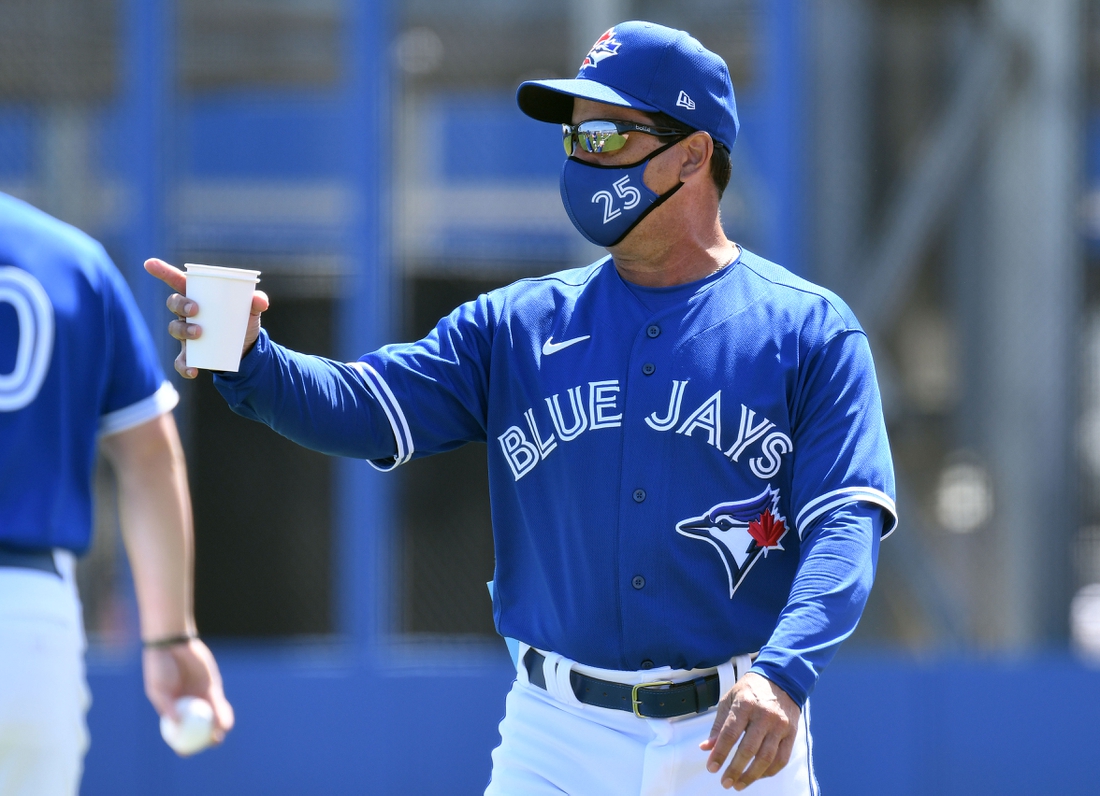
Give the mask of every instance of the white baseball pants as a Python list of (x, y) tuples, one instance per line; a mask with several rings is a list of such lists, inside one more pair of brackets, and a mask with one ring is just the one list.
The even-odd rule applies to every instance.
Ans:
[(73, 575), (73, 557), (66, 553), (54, 553), (61, 576), (29, 569), (0, 567), (0, 796), (73, 796), (78, 792), (84, 755), (90, 742), (84, 718), (90, 703), (83, 658), (85, 644), (80, 605)]
[[(699, 796), (734, 793), (721, 787), (721, 771), (713, 774), (705, 769), (708, 754), (697, 747), (709, 735), (716, 709), (673, 719), (644, 719), (623, 711), (581, 704), (568, 686), (569, 668), (597, 678), (632, 684), (656, 680), (687, 680), (706, 672), (658, 669), (641, 672), (618, 672), (587, 667), (549, 654), (548, 667), (557, 662), (556, 670), (546, 672), (549, 691), (529, 683), (523, 663), (506, 701), (506, 714), (500, 725), (501, 745), (492, 753), (493, 773), (485, 796)], [(812, 766), (812, 741), (809, 730), (809, 704), (800, 717), (796, 742), (789, 763), (778, 775), (758, 781), (741, 792), (750, 796), (815, 796), (819, 793)], [(723, 695), (750, 665), (745, 657), (718, 667)], [(520, 645), (520, 662), (528, 647)]]

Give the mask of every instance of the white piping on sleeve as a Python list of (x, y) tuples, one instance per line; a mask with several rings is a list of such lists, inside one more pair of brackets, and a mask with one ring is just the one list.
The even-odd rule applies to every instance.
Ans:
[(368, 388), (384, 410), (391, 426), (397, 447), (397, 453), (391, 465), (383, 466), (372, 460), (367, 461), (375, 469), (385, 472), (393, 469), (409, 461), (414, 453), (414, 446), (410, 428), (400, 405), (385, 381), (377, 371), (367, 363), (357, 361), (349, 364), (362, 374)]
[(898, 524), (898, 519), (895, 501), (882, 491), (869, 487), (848, 487), (827, 493), (816, 498), (805, 505), (798, 514), (795, 523), (800, 538), (803, 538), (803, 529), (811, 524), (816, 519), (827, 512), (844, 505), (857, 502), (871, 503), (885, 508), (891, 515), (892, 523), (882, 535), (883, 540), (894, 532)]
[(102, 415), (99, 419), (97, 433), (99, 438), (119, 433), (142, 424), (172, 410), (179, 402), (179, 395), (170, 382), (164, 381), (154, 394), (128, 406)]

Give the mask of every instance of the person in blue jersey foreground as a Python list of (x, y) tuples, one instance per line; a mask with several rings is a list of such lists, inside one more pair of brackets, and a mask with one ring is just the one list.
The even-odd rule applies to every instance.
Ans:
[(0, 794), (7, 796), (64, 796), (78, 793), (83, 759), (89, 741), (85, 718), (90, 700), (82, 663), (85, 643), (80, 604), (74, 580), (74, 560), (90, 548), (92, 529), (92, 470), (99, 447), (117, 475), (120, 522), (136, 590), (142, 636), (145, 692), (158, 714), (176, 717), (175, 701), (185, 695), (205, 698), (215, 710), (215, 743), (233, 726), (233, 712), (224, 695), (218, 667), (208, 648), (197, 638), (192, 606), (192, 534), (190, 501), (183, 453), (171, 410), (179, 398), (158, 364), (152, 340), (125, 282), (101, 246), (81, 232), (12, 197), (0, 193)]
[[(732, 788), (758, 794), (815, 794), (808, 698), (825, 666), (858, 622), (873, 581), (879, 541), (897, 526), (892, 464), (868, 340), (843, 300), (728, 240), (718, 214), (739, 123), (727, 65), (687, 33), (636, 20), (608, 29), (588, 52), (575, 79), (526, 81), (517, 90), (519, 108), (534, 119), (561, 125), (566, 156), (560, 179), (564, 208), (580, 233), (610, 253), (590, 266), (517, 282), (461, 305), (418, 342), (386, 346), (348, 364), (292, 352), (273, 342), (259, 324), (269, 298), (256, 292), (240, 372), (213, 376), (232, 409), (318, 451), (367, 459), (380, 470), (473, 441), (487, 443), (496, 563), (492, 611), (499, 633), (518, 642), (517, 677), (507, 701), (487, 794), (709, 794)], [(185, 343), (201, 334), (181, 271), (158, 259), (145, 267), (172, 287), (170, 335), (184, 343), (175, 368), (190, 379)]]

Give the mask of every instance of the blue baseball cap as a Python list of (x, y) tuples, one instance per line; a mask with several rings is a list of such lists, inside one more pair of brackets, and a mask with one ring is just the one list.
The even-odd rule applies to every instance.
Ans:
[(739, 128), (732, 83), (726, 63), (686, 32), (643, 21), (629, 21), (614, 26), (599, 38), (586, 56), (575, 79), (555, 79), (528, 81), (521, 84), (517, 92), (517, 102), (524, 113), (537, 120), (554, 123), (571, 123), (574, 97), (650, 112), (662, 112), (691, 128), (709, 133), (713, 139), (731, 149)]

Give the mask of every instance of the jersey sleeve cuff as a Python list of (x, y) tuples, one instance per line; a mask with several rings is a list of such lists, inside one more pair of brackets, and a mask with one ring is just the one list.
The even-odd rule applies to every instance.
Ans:
[(155, 393), (142, 400), (121, 409), (100, 416), (98, 427), (99, 438), (122, 432), (142, 424), (173, 409), (179, 401), (179, 395), (170, 382), (164, 381)]
[(212, 383), (234, 411), (242, 404), (255, 384), (263, 379), (266, 369), (272, 367), (275, 358), (274, 345), (266, 330), (261, 327), (256, 341), (250, 351), (241, 358), (237, 372), (212, 371)]
[(228, 384), (241, 383), (269, 362), (272, 344), (266, 329), (261, 327), (258, 336), (251, 349), (242, 356), (237, 371), (212, 371), (213, 379), (217, 382)]
[(370, 465), (376, 469), (384, 472), (392, 470), (410, 460), (415, 450), (409, 425), (401, 407), (389, 386), (375, 368), (363, 361), (348, 363), (360, 374), (371, 393), (383, 409), (391, 427), (398, 451), (395, 456), (377, 460), (367, 460)]
[(796, 682), (785, 673), (783, 669), (758, 661), (749, 670), (765, 678), (783, 690), (798, 706), (801, 711), (804, 707), (812, 687), (806, 688)]
[(800, 539), (804, 538), (805, 532), (818, 518), (844, 505), (860, 502), (870, 503), (884, 508), (889, 513), (889, 522), (884, 524), (884, 530), (881, 538), (885, 539), (897, 529), (898, 519), (895, 500), (880, 490), (870, 487), (848, 487), (830, 492), (815, 498), (802, 507), (794, 521)]

